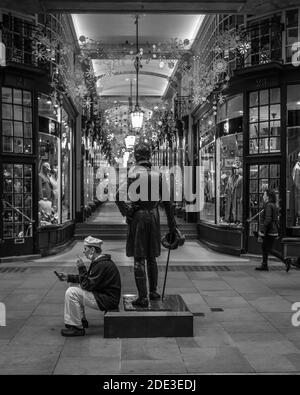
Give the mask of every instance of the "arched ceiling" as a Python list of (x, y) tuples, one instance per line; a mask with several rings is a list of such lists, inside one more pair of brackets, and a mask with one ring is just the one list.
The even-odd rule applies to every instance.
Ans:
[[(95, 74), (99, 79), (97, 83), (97, 92), (102, 96), (127, 97), (131, 96), (131, 81), (132, 83), (132, 93), (134, 97), (136, 90), (134, 59), (136, 52), (136, 29), (134, 15), (126, 14), (73, 14), (72, 17), (76, 33), (78, 39), (83, 36), (92, 43), (90, 48), (96, 43), (91, 51), (92, 62)], [(189, 49), (200, 27), (204, 17), (203, 15), (177, 15), (141, 14), (139, 20), (139, 48), (143, 48), (145, 54), (149, 53), (153, 45), (159, 46), (158, 51), (176, 38), (183, 41), (188, 39), (190, 43), (184, 50)], [(171, 55), (164, 52), (164, 61), (159, 51), (157, 58), (144, 56), (139, 75), (139, 95), (143, 96), (162, 97), (167, 89), (169, 79), (176, 69), (177, 59), (170, 59)], [(96, 49), (100, 47), (101, 51)]]

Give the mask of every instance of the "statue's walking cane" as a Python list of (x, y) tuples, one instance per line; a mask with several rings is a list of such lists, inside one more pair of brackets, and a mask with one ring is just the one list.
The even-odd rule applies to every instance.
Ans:
[(163, 287), (162, 298), (162, 302), (164, 298), (164, 296), (166, 283), (168, 270), (169, 262), (171, 248), (168, 249), (168, 254), (166, 267), (164, 281)]

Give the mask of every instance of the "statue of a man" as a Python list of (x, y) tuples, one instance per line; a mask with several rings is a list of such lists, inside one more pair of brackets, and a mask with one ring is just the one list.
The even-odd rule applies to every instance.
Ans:
[[(128, 228), (126, 250), (127, 257), (134, 257), (134, 270), (135, 280), (138, 292), (138, 298), (131, 304), (136, 307), (147, 307), (150, 300), (159, 300), (160, 296), (157, 290), (158, 274), (158, 270), (156, 258), (161, 255), (161, 238), (160, 233), (159, 204), (162, 194), (162, 175), (157, 171), (151, 169), (150, 155), (151, 155), (150, 147), (147, 143), (141, 142), (135, 146), (134, 153), (136, 164), (129, 172), (127, 182), (129, 193), (129, 203), (123, 202), (119, 199), (121, 187), (118, 192), (116, 202), (122, 215), (127, 217)], [(170, 201), (161, 201), (164, 207), (166, 212), (170, 234), (176, 232), (176, 223), (174, 215), (174, 208)], [(137, 188), (140, 189), (147, 185), (146, 191), (139, 190), (140, 195), (144, 195), (142, 199), (133, 199), (130, 195), (130, 188), (136, 181), (141, 186)], [(149, 299), (148, 298), (145, 265), (147, 261), (147, 269), (149, 285)], [(159, 190), (150, 192), (154, 184)], [(154, 194), (159, 199), (153, 199)], [(147, 195), (145, 199), (145, 191)]]

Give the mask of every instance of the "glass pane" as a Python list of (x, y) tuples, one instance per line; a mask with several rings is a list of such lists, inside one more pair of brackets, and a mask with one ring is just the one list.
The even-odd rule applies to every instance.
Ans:
[(21, 122), (14, 122), (14, 136), (17, 137), (23, 137), (23, 123)]
[(31, 193), (32, 191), (32, 180), (31, 178), (27, 178), (27, 176), (24, 180), (24, 193)]
[(12, 89), (10, 88), (2, 87), (2, 101), (8, 103), (12, 103)]
[(23, 195), (15, 195), (14, 198), (14, 206), (17, 208), (22, 208), (23, 206)]
[(10, 178), (6, 178), (4, 179), (3, 192), (6, 193), (11, 193), (12, 191), (12, 184), (13, 180)]
[(12, 119), (12, 105), (3, 103), (2, 106), (2, 117), (6, 119)]
[(18, 120), (21, 121), (23, 120), (22, 112), (22, 108), (23, 107), (19, 106), (14, 105), (14, 120)]
[(273, 136), (280, 136), (281, 134), (281, 122), (279, 121), (273, 121), (271, 122), (271, 126), (270, 135)]
[(23, 153), (23, 139), (19, 138), (14, 138), (14, 152), (17, 153)]
[(270, 149), (269, 144), (269, 140), (268, 138), (264, 138), (259, 140), (259, 152), (262, 153), (268, 153)]
[(13, 92), (13, 100), (14, 104), (17, 104), (22, 105), (22, 91), (20, 90), (14, 89)]
[(27, 154), (31, 154), (32, 152), (32, 140), (30, 139), (24, 139), (24, 153)]
[(23, 91), (23, 105), (28, 106), (32, 107), (30, 106), (32, 106), (31, 97), (31, 92), (29, 91)]
[(23, 165), (14, 165), (14, 178), (23, 178)]
[(24, 165), (24, 173), (25, 177), (31, 177), (32, 175), (32, 166), (30, 165)]
[(14, 179), (14, 193), (23, 193), (23, 179)]
[(259, 133), (260, 137), (268, 137), (270, 133), (269, 128), (269, 122), (263, 122), (259, 124), (260, 128), (260, 132)]
[(14, 227), (14, 237), (19, 238), (23, 238), (24, 236), (24, 225), (22, 224), (15, 224)]
[(4, 222), (11, 222), (9, 223), (13, 222), (13, 210), (9, 209), (5, 209), (3, 213), (3, 218)]
[(258, 191), (258, 182), (255, 180), (251, 180), (250, 183), (250, 193), (257, 193)]
[(13, 136), (13, 125), (11, 121), (3, 120), (2, 123), (2, 127), (3, 135), (9, 136)]
[(260, 91), (260, 106), (267, 105), (269, 104), (269, 90), (264, 90)]
[(251, 123), (255, 122), (258, 122), (258, 107), (253, 107), (255, 108), (251, 108), (250, 111), (250, 121)]
[(24, 122), (32, 122), (32, 111), (30, 107), (25, 107), (23, 108), (24, 114)]
[(270, 102), (271, 104), (275, 103), (279, 103), (281, 102), (280, 93), (280, 88), (274, 88), (270, 90)]
[(280, 152), (281, 146), (280, 142), (280, 138), (278, 137), (274, 137), (270, 138), (270, 152)]
[(268, 178), (269, 176), (269, 165), (260, 165), (259, 170), (259, 178)]
[(13, 152), (13, 139), (14, 138), (10, 137), (3, 136), (3, 152)]
[(30, 123), (24, 123), (24, 138), (32, 138), (32, 124)]
[(258, 169), (259, 169), (258, 165), (253, 165), (255, 166), (250, 166), (250, 179), (257, 179), (258, 177)]
[(273, 178), (280, 178), (280, 166), (278, 165), (270, 165), (270, 177)]
[(254, 124), (250, 124), (250, 138), (257, 138), (258, 136), (258, 124), (256, 123)]
[(269, 106), (264, 106), (260, 107), (260, 121), (264, 121), (269, 120)]
[(252, 154), (257, 154), (258, 152), (258, 139), (252, 139), (250, 140), (249, 141), (249, 153)]
[(280, 105), (271, 105), (270, 108), (271, 119), (273, 120), (280, 119), (281, 117), (281, 109)]
[(253, 92), (251, 93), (250, 94), (250, 107), (258, 106), (259, 102), (258, 101), (258, 92)]
[[(32, 205), (32, 197), (30, 193), (26, 194), (24, 196), (24, 207), (30, 208)], [(25, 184), (26, 186), (26, 181)]]
[(259, 182), (259, 192), (262, 193), (269, 188), (269, 180), (267, 179), (260, 179)]

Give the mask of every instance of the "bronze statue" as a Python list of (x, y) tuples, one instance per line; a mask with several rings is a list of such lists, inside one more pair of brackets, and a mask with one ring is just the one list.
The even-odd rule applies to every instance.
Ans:
[[(147, 263), (147, 269), (149, 285), (149, 300), (159, 300), (161, 296), (157, 291), (158, 274), (158, 270), (156, 258), (161, 255), (161, 239), (160, 232), (159, 205), (162, 194), (162, 175), (157, 171), (153, 170), (150, 160), (151, 151), (149, 144), (142, 142), (135, 146), (134, 153), (136, 164), (129, 172), (127, 181), (128, 189), (135, 181), (139, 180), (141, 185), (148, 185), (147, 192), (147, 199), (140, 199), (135, 201), (129, 193), (129, 202), (119, 201), (121, 187), (118, 189), (116, 202), (122, 215), (127, 217), (128, 228), (126, 250), (127, 257), (134, 257), (134, 270), (135, 280), (138, 292), (138, 298), (131, 304), (136, 307), (147, 307), (149, 303), (147, 292), (147, 288), (145, 266), (145, 260)], [(174, 208), (170, 201), (162, 201), (167, 217), (169, 230), (170, 234), (176, 234), (176, 223), (174, 215)], [(160, 197), (154, 201), (151, 192), (151, 185), (157, 185), (159, 189), (157, 195)]]

